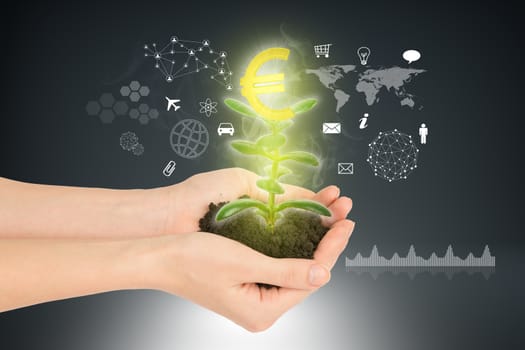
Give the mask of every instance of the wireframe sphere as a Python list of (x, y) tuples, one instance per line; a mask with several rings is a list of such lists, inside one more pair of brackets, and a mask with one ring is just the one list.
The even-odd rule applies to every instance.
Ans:
[(170, 140), (171, 146), (175, 153), (183, 158), (190, 159), (197, 158), (205, 152), (209, 143), (209, 134), (205, 125), (198, 121), (193, 119), (184, 119), (176, 124), (172, 129), (170, 135)]
[(412, 136), (399, 132), (396, 128), (395, 130), (386, 132), (381, 132), (369, 145), (367, 161), (373, 169), (375, 177), (376, 175), (390, 182), (406, 178), (413, 170), (417, 168), (417, 157), (419, 151), (412, 140)]

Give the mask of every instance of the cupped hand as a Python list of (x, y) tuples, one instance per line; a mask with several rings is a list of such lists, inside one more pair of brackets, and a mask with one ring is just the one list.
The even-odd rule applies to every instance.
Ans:
[[(351, 209), (351, 201), (346, 198), (340, 198), (332, 201), (329, 207), (337, 221), (331, 223), (331, 227), (318, 246), (313, 260), (303, 259), (277, 259), (266, 256), (242, 244), (218, 235), (202, 232), (186, 233), (161, 237), (168, 242), (162, 243), (161, 266), (157, 269), (162, 272), (155, 288), (169, 292), (190, 300), (224, 316), (250, 331), (262, 331), (271, 326), (282, 314), (329, 281), (331, 269), (346, 246), (354, 226), (354, 222), (343, 219)], [(313, 197), (323, 201), (329, 201), (337, 192), (335, 188), (328, 188)], [(270, 284), (281, 287), (268, 289), (260, 286), (256, 283)]]
[[(207, 213), (209, 203), (215, 203), (231, 201), (245, 195), (265, 201), (267, 200), (267, 193), (261, 190), (256, 186), (256, 182), (259, 177), (254, 173), (241, 168), (230, 168), (197, 174), (178, 184), (168, 187), (168, 213), (164, 230), (165, 234), (194, 232), (199, 230), (198, 221)], [(351, 200), (346, 197), (339, 198), (340, 192), (336, 186), (329, 186), (317, 193), (301, 187), (290, 185), (285, 185), (285, 194), (277, 197), (277, 202), (292, 199), (307, 199), (317, 201), (326, 206), (332, 211), (332, 217), (323, 219), (325, 225), (329, 226), (347, 216), (339, 214), (343, 213), (337, 208), (351, 205)]]

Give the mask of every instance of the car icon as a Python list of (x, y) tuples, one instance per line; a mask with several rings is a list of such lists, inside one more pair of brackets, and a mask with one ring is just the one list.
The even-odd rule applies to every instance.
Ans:
[(235, 135), (234, 134), (234, 128), (232, 124), (230, 123), (220, 123), (218, 129), (218, 135), (221, 136), (224, 134), (228, 134), (231, 136)]

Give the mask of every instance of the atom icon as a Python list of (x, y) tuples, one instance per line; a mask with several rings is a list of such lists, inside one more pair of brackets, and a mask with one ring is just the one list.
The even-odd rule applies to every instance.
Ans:
[(411, 136), (400, 132), (396, 129), (388, 132), (381, 132), (369, 145), (367, 161), (373, 169), (375, 177), (376, 175), (390, 182), (406, 178), (413, 170), (417, 168), (417, 157), (419, 151), (412, 140)]
[(216, 108), (218, 103), (213, 101), (209, 98), (202, 102), (199, 102), (200, 106), (200, 111), (198, 112), (206, 114), (207, 117), (210, 117), (212, 113), (217, 113), (217, 108)]

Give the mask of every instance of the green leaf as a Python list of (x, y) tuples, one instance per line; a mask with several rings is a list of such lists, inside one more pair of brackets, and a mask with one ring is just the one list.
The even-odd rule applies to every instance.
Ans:
[(299, 114), (304, 113), (310, 110), (317, 104), (317, 100), (313, 98), (309, 98), (298, 102), (290, 107), (295, 114)]
[(279, 194), (283, 194), (284, 192), (284, 188), (276, 181), (272, 179), (268, 178), (264, 179), (261, 179), (256, 182), (257, 186), (262, 189), (270, 193)]
[[(276, 177), (277, 179), (281, 177), (292, 173), (292, 171), (288, 168), (283, 166), (279, 166), (277, 171), (277, 175)], [(272, 165), (269, 165), (264, 168), (265, 173), (269, 176), (271, 176), (272, 170)]]
[(268, 211), (263, 211), (259, 209), (257, 209), (256, 212), (257, 215), (259, 215), (266, 220), (268, 220), (268, 213), (269, 215)]
[(221, 221), (230, 217), (246, 209), (252, 208), (256, 208), (262, 212), (267, 214), (268, 210), (264, 203), (260, 201), (252, 199), (239, 199), (234, 201), (233, 201), (226, 204), (220, 208), (215, 217), (216, 221)]
[(245, 116), (252, 117), (258, 117), (258, 114), (248, 105), (242, 102), (235, 99), (229, 98), (228, 98), (224, 100), (224, 102), (229, 108), (238, 113)]
[(256, 145), (259, 147), (263, 147), (272, 150), (278, 149), (278, 148), (283, 146), (286, 142), (286, 137), (282, 135), (276, 134), (269, 134), (271, 135), (266, 135), (261, 137), (256, 141)]
[(330, 211), (326, 207), (319, 203), (314, 201), (304, 200), (291, 200), (280, 203), (276, 208), (276, 212), (278, 212), (288, 208), (296, 208), (316, 213), (320, 215), (326, 216), (330, 217), (332, 215)]
[(261, 155), (262, 153), (261, 149), (257, 147), (255, 143), (247, 141), (238, 140), (236, 141), (232, 141), (230, 144), (234, 149), (241, 153), (249, 155)]
[(281, 156), (279, 160), (292, 160), (305, 164), (313, 166), (318, 166), (319, 162), (317, 158), (312, 154), (307, 152), (299, 151), (295, 151), (297, 152), (290, 152)]

